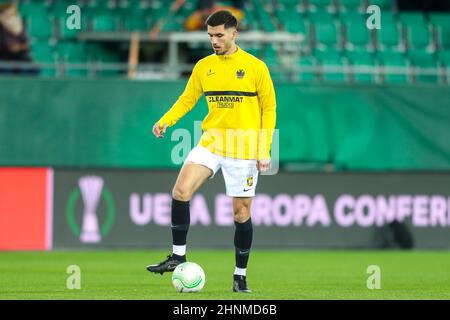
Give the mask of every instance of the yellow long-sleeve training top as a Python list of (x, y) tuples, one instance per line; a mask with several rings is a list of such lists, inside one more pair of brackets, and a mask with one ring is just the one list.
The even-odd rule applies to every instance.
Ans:
[(202, 122), (203, 133), (199, 144), (214, 153), (226, 157), (241, 159), (270, 159), (270, 148), (276, 121), (276, 98), (273, 84), (266, 64), (237, 46), (237, 51), (229, 55), (220, 55), (212, 54), (198, 61), (195, 66), (184, 91), (171, 108), (159, 121), (160, 129), (165, 124), (172, 126), (195, 106), (200, 97), (203, 93), (207, 101), (209, 112)]

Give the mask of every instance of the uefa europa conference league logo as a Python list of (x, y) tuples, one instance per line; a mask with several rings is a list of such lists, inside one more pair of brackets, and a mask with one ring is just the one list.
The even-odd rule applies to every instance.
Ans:
[[(78, 237), (82, 243), (97, 243), (101, 241), (102, 237), (108, 234), (114, 222), (115, 216), (115, 205), (111, 194), (108, 189), (104, 186), (104, 182), (103, 178), (96, 176), (83, 176), (78, 181), (79, 187), (71, 192), (67, 205), (67, 221), (71, 231)], [(106, 205), (106, 216), (101, 227), (98, 218), (97, 211), (101, 199)], [(76, 206), (79, 200), (81, 194), (83, 211), (81, 212), (76, 211)], [(76, 213), (82, 213), (81, 229), (75, 217)]]

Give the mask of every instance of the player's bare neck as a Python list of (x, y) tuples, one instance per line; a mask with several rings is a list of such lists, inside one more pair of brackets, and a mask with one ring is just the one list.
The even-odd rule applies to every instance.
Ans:
[(230, 50), (225, 53), (224, 55), (230, 55), (236, 53), (238, 49), (236, 44), (233, 44), (230, 49)]

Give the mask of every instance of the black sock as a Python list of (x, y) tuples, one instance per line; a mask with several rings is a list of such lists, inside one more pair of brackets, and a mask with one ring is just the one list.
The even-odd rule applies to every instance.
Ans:
[(246, 280), (246, 276), (238, 275), (234, 274), (233, 277), (234, 280)]
[(190, 205), (189, 201), (180, 201), (172, 198), (171, 221), (171, 227), (172, 231), (173, 245), (186, 245), (186, 240), (189, 227), (190, 223)]
[(236, 229), (235, 230), (235, 235), (234, 239), (235, 249), (236, 267), (245, 269), (247, 266), (251, 246), (252, 242), (253, 231), (251, 218), (243, 223), (235, 222)]
[(172, 254), (172, 258), (181, 262), (186, 262), (186, 255), (180, 256), (181, 255)]

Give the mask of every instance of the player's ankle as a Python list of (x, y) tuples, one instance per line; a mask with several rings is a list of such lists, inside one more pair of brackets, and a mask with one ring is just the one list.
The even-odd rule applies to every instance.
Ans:
[(233, 279), (236, 280), (246, 280), (246, 276), (245, 275), (241, 275), (233, 274)]
[(173, 253), (172, 256), (172, 258), (181, 262), (186, 262), (186, 255), (178, 255)]

